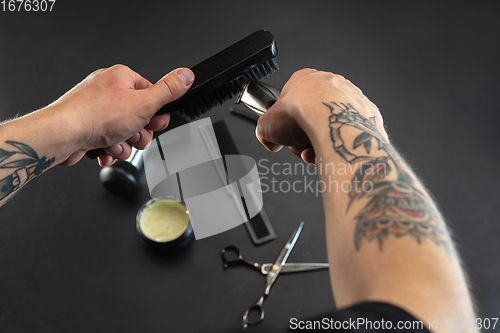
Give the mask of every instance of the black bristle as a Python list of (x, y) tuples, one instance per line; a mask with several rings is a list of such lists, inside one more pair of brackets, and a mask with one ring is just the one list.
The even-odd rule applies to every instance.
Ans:
[(279, 69), (278, 62), (277, 64), (276, 58), (273, 58), (268, 61), (258, 66), (257, 66), (244, 75), (246, 78), (259, 81), (273, 73)]
[(278, 63), (274, 57), (268, 61), (260, 65), (256, 66), (244, 75), (231, 81), (228, 83), (214, 90), (209, 94), (195, 100), (189, 103), (182, 108), (178, 110), (180, 115), (181, 114), (191, 120), (192, 120), (201, 116), (206, 112), (216, 106), (222, 104), (227, 100), (232, 98), (242, 90), (245, 83), (249, 80), (254, 80), (259, 81), (272, 74), (279, 69)]

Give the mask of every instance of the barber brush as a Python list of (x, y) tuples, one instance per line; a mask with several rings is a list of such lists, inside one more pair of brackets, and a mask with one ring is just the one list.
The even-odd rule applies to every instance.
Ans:
[[(275, 38), (269, 31), (259, 30), (191, 68), (195, 75), (195, 81), (188, 91), (179, 99), (162, 107), (156, 114), (160, 114), (177, 111), (182, 115), (192, 120), (200, 116), (209, 110), (231, 98), (241, 91), (249, 80), (257, 81), (261, 80), (279, 69), (276, 59), (277, 51)], [(94, 159), (104, 153), (104, 149), (96, 149), (87, 152), (87, 156)]]

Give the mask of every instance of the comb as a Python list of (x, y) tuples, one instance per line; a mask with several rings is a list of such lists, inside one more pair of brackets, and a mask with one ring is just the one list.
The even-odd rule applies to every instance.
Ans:
[[(276, 234), (272, 226), (269, 218), (263, 208), (259, 213), (244, 223), (252, 241), (256, 245), (263, 244), (276, 238)], [(224, 120), (221, 120), (213, 123), (214, 132), (222, 155), (239, 155), (238, 150)], [(242, 196), (242, 200), (244, 203), (244, 199)]]

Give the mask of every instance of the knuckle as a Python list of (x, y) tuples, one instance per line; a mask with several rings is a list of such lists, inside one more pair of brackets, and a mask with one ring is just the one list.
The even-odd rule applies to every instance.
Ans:
[(142, 140), (137, 143), (133, 145), (136, 149), (143, 150), (146, 148), (151, 141), (152, 140), (146, 141), (147, 140)]
[(112, 69), (116, 71), (128, 71), (131, 69), (127, 66), (122, 64), (116, 64), (111, 67), (111, 69)]
[(303, 69), (302, 69), (296, 72), (306, 73), (308, 73), (319, 72), (315, 69), (311, 68), (305, 68)]
[(304, 75), (304, 74), (317, 72), (317, 70), (310, 68), (305, 68), (297, 71), (292, 74), (292, 78), (295, 77)]
[(99, 68), (101, 69), (98, 69), (91, 73), (89, 76), (94, 76), (99, 73), (105, 71), (105, 69), (103, 68)]
[(177, 85), (172, 79), (168, 78), (163, 80), (162, 81), (163, 85), (169, 94), (173, 96), (178, 96), (179, 92), (178, 86)]
[(346, 83), (350, 81), (348, 80), (343, 76), (339, 74), (333, 73), (329, 73), (331, 74), (330, 78), (334, 80), (339, 82), (343, 82)]

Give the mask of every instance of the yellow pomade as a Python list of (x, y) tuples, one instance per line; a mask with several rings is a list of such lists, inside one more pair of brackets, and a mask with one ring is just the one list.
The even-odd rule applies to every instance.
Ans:
[(189, 220), (189, 214), (184, 205), (178, 202), (172, 201), (156, 201), (144, 208), (144, 209), (140, 216), (140, 226), (141, 230), (146, 237), (158, 242), (166, 242), (171, 241), (181, 236), (187, 227)]

